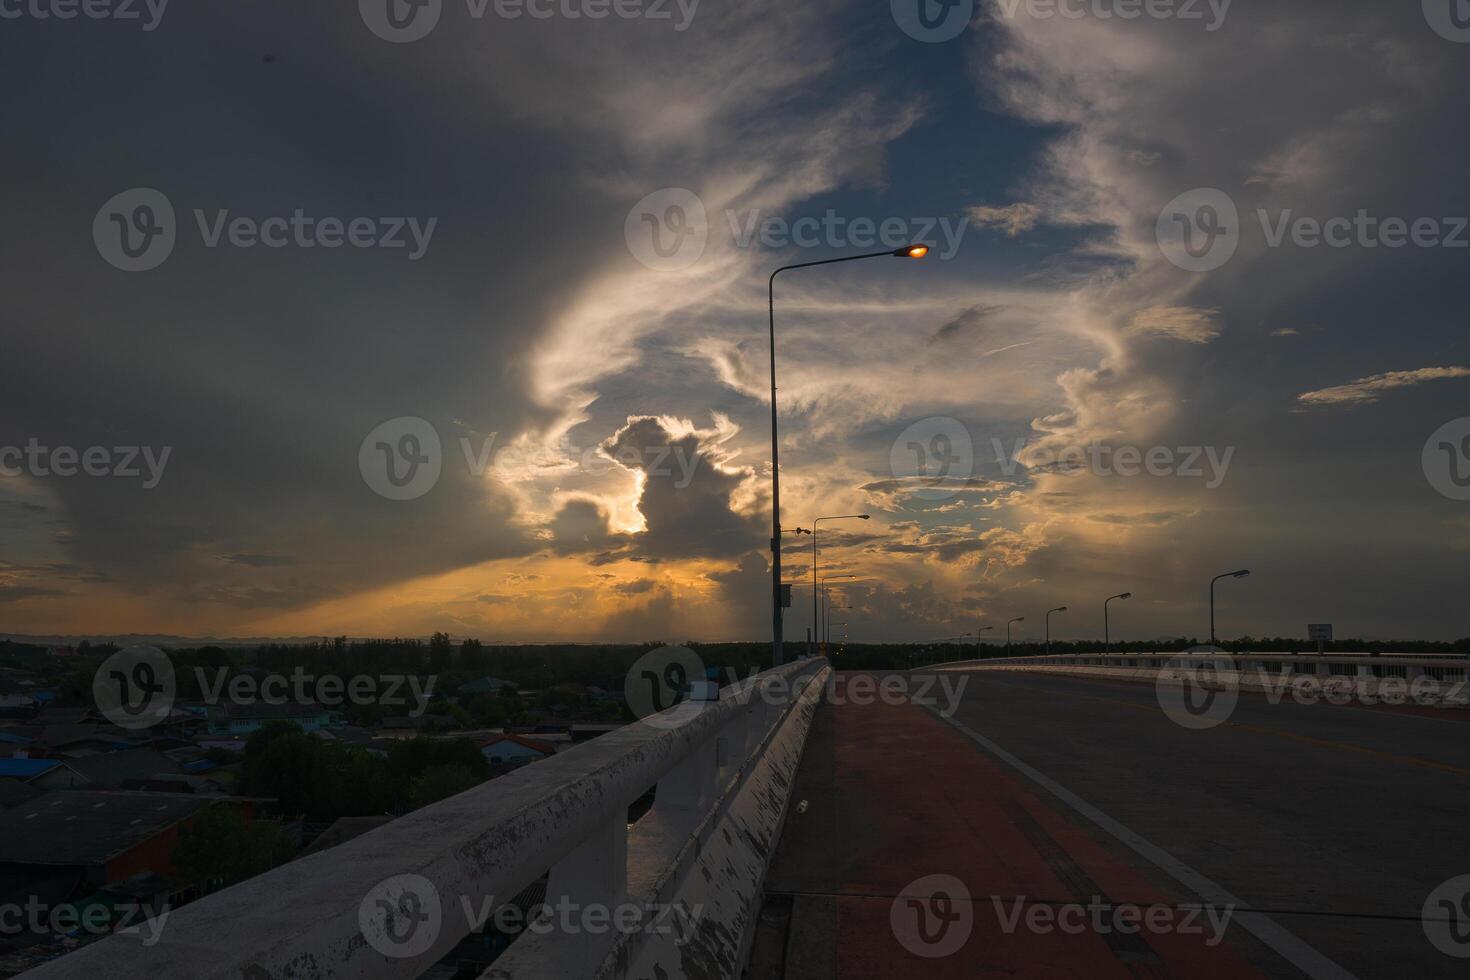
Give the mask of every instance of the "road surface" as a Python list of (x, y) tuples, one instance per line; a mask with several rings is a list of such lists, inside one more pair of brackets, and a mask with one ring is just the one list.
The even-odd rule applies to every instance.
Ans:
[[(984, 670), (948, 676), (967, 685), (952, 703), (936, 685), (925, 708), (895, 696), (900, 681), (916, 696), (927, 675), (839, 676), (832, 701), (817, 714), (794, 792), (793, 807), (766, 883), (766, 901), (751, 958), (750, 980), (893, 977), (1444, 977), (1470, 975), (1470, 959), (1451, 958), (1428, 938), (1421, 914), (1432, 891), (1454, 876), (1470, 874), (1470, 726), (1466, 713), (1307, 705), (1243, 694), (1225, 723), (1207, 730), (1185, 729), (1162, 710), (1152, 685)], [(888, 676), (889, 697), (869, 689)]]

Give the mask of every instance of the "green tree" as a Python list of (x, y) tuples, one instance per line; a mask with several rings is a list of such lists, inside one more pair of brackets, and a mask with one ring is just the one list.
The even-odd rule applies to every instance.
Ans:
[(294, 844), (277, 823), (266, 821), (250, 820), (236, 808), (226, 805), (215, 805), (206, 809), (182, 828), (172, 850), (172, 861), (178, 873), (188, 881), (204, 885), (211, 890), (251, 878), (287, 861), (294, 854)]
[(407, 795), (409, 808), (416, 809), (468, 790), (481, 783), (483, 779), (461, 763), (430, 766), (410, 781)]

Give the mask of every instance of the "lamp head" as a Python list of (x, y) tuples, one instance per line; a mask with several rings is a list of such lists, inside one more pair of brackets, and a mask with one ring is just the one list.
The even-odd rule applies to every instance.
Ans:
[(1233, 577), (1238, 578), (1242, 578), (1250, 575), (1250, 570), (1246, 569), (1245, 570), (1241, 570), (1231, 573)]
[(892, 254), (896, 257), (903, 257), (916, 259), (920, 259), (926, 256), (930, 250), (929, 245), (917, 244), (912, 244), (895, 250)]

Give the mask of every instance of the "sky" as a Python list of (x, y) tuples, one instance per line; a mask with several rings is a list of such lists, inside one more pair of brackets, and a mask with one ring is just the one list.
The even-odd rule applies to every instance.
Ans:
[[(775, 286), (782, 527), (809, 529), (817, 516), (871, 515), (819, 524), (820, 575), (833, 579), (834, 619), (853, 641), (924, 641), (972, 632), (1038, 638), (1050, 607), (1054, 639), (1100, 639), (1107, 596), (1114, 639), (1208, 636), (1210, 578), (1248, 567), (1217, 587), (1219, 636), (1305, 636), (1307, 623), (1333, 623), (1338, 637), (1448, 639), (1470, 635), (1470, 359), (1464, 323), (1470, 142), (1460, 96), (1470, 78), (1470, 36), (1456, 3), (1065, 0), (717, 3), (713, 0), (454, 0), (92, 6), (0, 2), (5, 236), (0, 274), (0, 634), (451, 635), (494, 641), (760, 640), (770, 633), (771, 452), (767, 280), (777, 267), (929, 243), (925, 259), (883, 257), (782, 273)], [(785, 535), (788, 642), (811, 626), (811, 536)]]

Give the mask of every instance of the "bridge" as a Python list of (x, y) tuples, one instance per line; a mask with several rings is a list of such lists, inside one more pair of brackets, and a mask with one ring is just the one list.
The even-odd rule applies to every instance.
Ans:
[[(784, 665), (714, 692), (695, 685), (690, 699), (618, 731), (398, 819), (370, 833), (175, 910), (161, 931), (127, 930), (23, 975), (37, 979), (420, 977), (522, 888), (545, 881), (543, 915), (483, 974), (483, 978), (651, 978), (1134, 977), (1463, 976), (1470, 938), (1470, 860), (1461, 857), (1470, 748), (1464, 661), (1437, 657), (1188, 654), (1043, 657), (947, 664), (912, 672), (838, 673), (820, 658)], [(653, 808), (630, 824), (628, 806), (654, 786)]]

